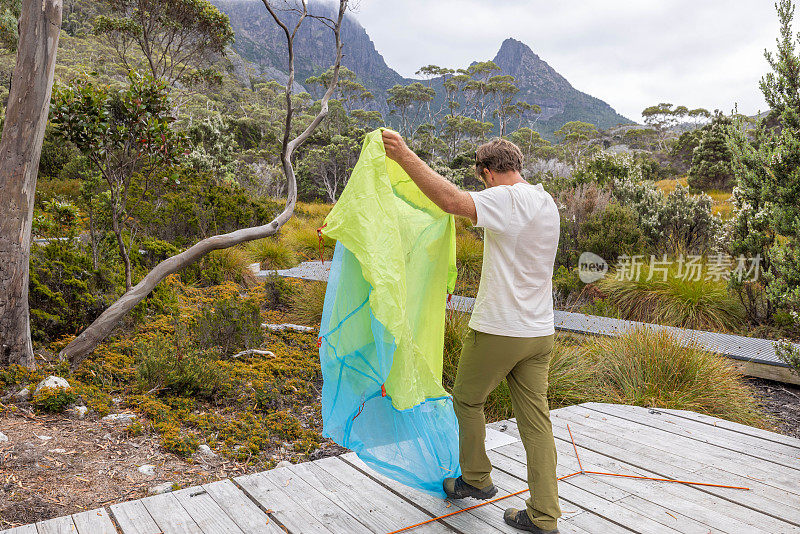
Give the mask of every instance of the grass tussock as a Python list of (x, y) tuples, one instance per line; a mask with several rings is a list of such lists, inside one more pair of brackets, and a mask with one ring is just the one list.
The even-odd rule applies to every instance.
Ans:
[(703, 350), (693, 342), (683, 345), (668, 332), (648, 329), (636, 329), (622, 336), (597, 339), (576, 349), (575, 357), (594, 371), (604, 402), (688, 410), (711, 415), (753, 426), (764, 427), (764, 416), (751, 388), (745, 384), (740, 373), (731, 361), (721, 355)]
[(469, 231), (465, 231), (457, 234), (456, 239), (456, 261), (459, 277), (465, 278), (471, 280), (479, 279), (481, 273), (483, 257), (483, 241)]
[(729, 294), (724, 281), (680, 279), (674, 272), (670, 272), (665, 281), (661, 275), (656, 275), (650, 280), (645, 280), (643, 276), (636, 280), (619, 280), (612, 274), (596, 283), (597, 288), (611, 301), (615, 303), (615, 308), (620, 311), (625, 319), (685, 328), (730, 332), (738, 330), (743, 326), (744, 312), (739, 302)]
[(288, 302), (289, 312), (299, 324), (314, 326), (319, 325), (321, 321), (325, 295), (327, 286), (325, 282), (306, 281), (294, 289), (288, 298)]
[[(318, 228), (322, 226), (323, 222), (323, 218), (309, 219), (297, 217), (288, 220), (281, 230), (281, 233), (285, 243), (304, 261), (311, 261), (320, 259)], [(323, 235), (323, 257), (327, 260), (332, 258), (335, 244), (335, 240)]]
[(297, 265), (297, 256), (290, 246), (282, 240), (270, 237), (253, 241), (247, 244), (246, 251), (253, 263), (259, 263), (261, 269), (265, 270), (286, 269)]

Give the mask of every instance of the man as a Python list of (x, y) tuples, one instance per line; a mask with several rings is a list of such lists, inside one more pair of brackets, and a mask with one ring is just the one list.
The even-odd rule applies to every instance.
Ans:
[(494, 139), (478, 147), (476, 154), (476, 173), (487, 188), (479, 192), (464, 192), (434, 171), (410, 150), (398, 133), (385, 129), (382, 134), (386, 155), (397, 162), (427, 196), (445, 212), (470, 218), (475, 226), (484, 227), (484, 250), (482, 276), (459, 362), (453, 393), (454, 407), (458, 418), (461, 477), (444, 479), (444, 490), (449, 497), (488, 499), (497, 493), (490, 476), (492, 466), (485, 450), (485, 426), (484, 405), (488, 396), (505, 377), (510, 388), (513, 410), (526, 453), (530, 495), (526, 502), (526, 510), (506, 509), (504, 519), (509, 525), (535, 533), (557, 534), (557, 520), (561, 515), (557, 491), (555, 445), (547, 402), (548, 372), (554, 338), (552, 275), (560, 228), (559, 213), (552, 198), (539, 184), (531, 185), (520, 175), (523, 157), (518, 147), (505, 139)]

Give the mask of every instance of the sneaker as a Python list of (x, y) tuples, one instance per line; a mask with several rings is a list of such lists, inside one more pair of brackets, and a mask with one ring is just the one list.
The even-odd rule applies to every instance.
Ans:
[(504, 519), (507, 524), (516, 528), (538, 534), (557, 534), (560, 532), (557, 528), (553, 530), (544, 530), (534, 525), (531, 520), (526, 510), (520, 510), (513, 508), (507, 508), (504, 514)]
[(463, 481), (462, 475), (457, 478), (445, 478), (443, 482), (443, 488), (448, 497), (454, 499), (458, 499), (468, 497), (473, 497), (477, 499), (488, 499), (496, 495), (497, 490), (493, 484), (486, 488), (480, 489), (473, 486)]

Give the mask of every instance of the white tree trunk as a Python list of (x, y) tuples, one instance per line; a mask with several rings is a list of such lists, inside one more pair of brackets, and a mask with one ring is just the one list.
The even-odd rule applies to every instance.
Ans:
[(29, 318), (28, 296), (30, 243), (36, 181), (42, 145), (49, 109), (62, 14), (62, 0), (23, 0), (19, 28), (18, 51), (0, 144), (0, 252), (0, 365), (18, 364), (30, 367), (34, 365)]

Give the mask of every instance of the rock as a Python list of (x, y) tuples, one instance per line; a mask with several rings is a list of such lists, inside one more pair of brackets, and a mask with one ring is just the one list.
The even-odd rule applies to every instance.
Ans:
[(13, 394), (11, 398), (15, 401), (19, 402), (24, 401), (28, 401), (30, 397), (30, 391), (27, 387)]
[(128, 413), (117, 413), (113, 414), (109, 414), (101, 419), (102, 421), (117, 424), (130, 424), (136, 420), (136, 415)]
[(207, 457), (212, 458), (217, 456), (210, 447), (206, 444), (200, 444), (197, 450), (197, 453), (203, 456)]
[(155, 466), (150, 464), (146, 464), (139, 466), (137, 469), (140, 473), (146, 476), (154, 476), (155, 474)]
[(36, 437), (43, 441), (48, 441), (52, 439), (52, 436), (42, 435), (36, 435)]
[(0, 432), (0, 442), (8, 442), (9, 439), (8, 438), (4, 433)]
[(150, 495), (156, 495), (166, 493), (172, 491), (172, 486), (173, 488), (174, 483), (170, 481), (157, 485), (152, 487), (147, 490)]
[(36, 387), (34, 391), (34, 395), (38, 394), (41, 390), (45, 388), (54, 389), (67, 389), (71, 387), (67, 380), (61, 377), (51, 375), (46, 378), (40, 382)]
[(68, 415), (75, 418), (80, 420), (84, 419), (89, 409), (85, 406), (74, 406), (67, 411)]
[(66, 449), (61, 448), (57, 448), (55, 449), (51, 449), (47, 451), (50, 453), (54, 453), (61, 454), (66, 453)]
[(292, 465), (292, 463), (288, 461), (284, 460), (281, 460), (276, 466), (276, 468), (291, 467)]

